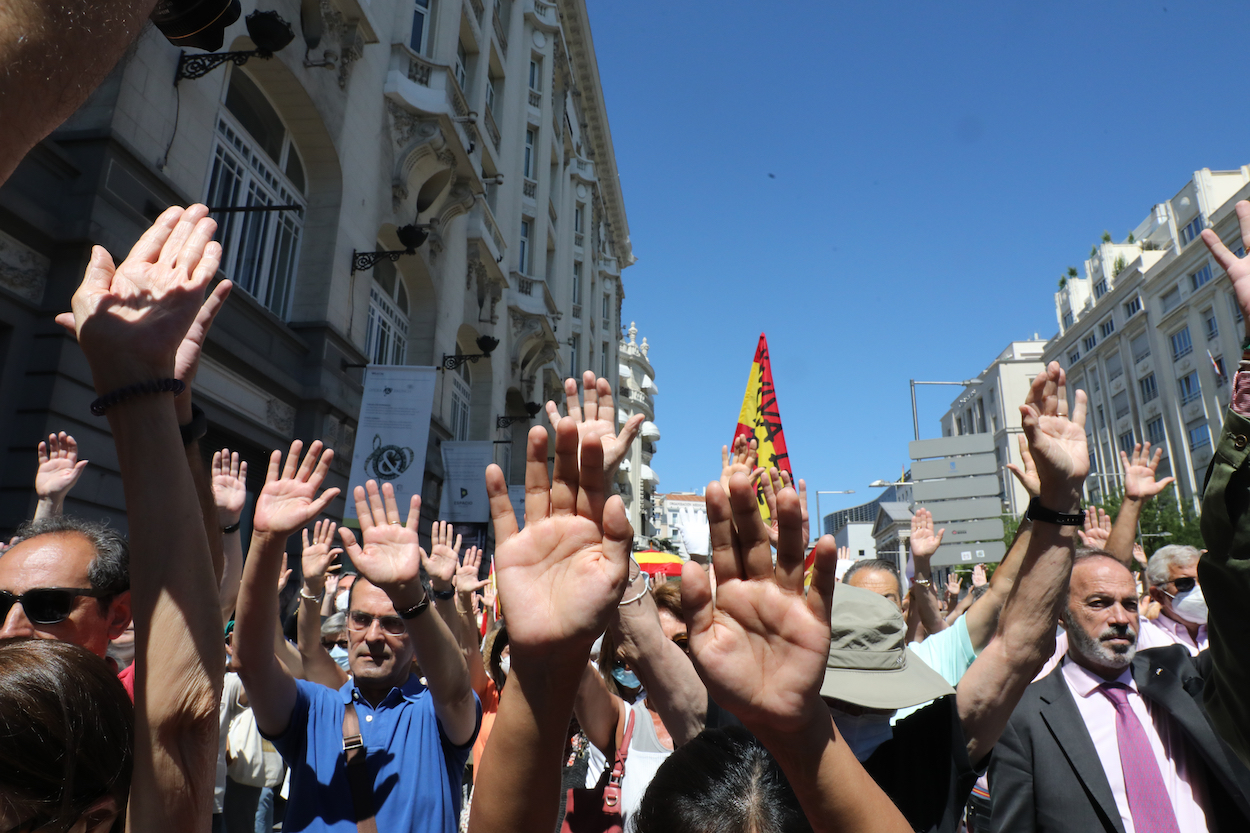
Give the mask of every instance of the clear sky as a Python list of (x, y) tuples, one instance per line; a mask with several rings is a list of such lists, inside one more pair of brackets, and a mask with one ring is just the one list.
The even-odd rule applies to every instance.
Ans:
[[(823, 513), (876, 497), (868, 482), (898, 477), (912, 433), (908, 379), (960, 380), (977, 375), (1010, 341), (1057, 333), (1053, 294), (1065, 268), (1080, 265), (1105, 229), (1119, 241), (1198, 169), (1231, 170), (1250, 162), (1250, 98), (1245, 85), (1250, 9), (1240, 3), (1157, 2), (757, 3), (699, 0), (646, 4), (587, 0), (637, 264), (624, 271), (624, 323), (636, 320), (657, 372), (656, 421), (663, 434), (653, 464), (663, 492), (700, 488), (719, 475), (719, 447), (731, 439), (758, 335), (767, 332), (782, 420), (795, 471), (813, 489), (856, 489), (856, 495), (822, 498)], [(957, 388), (918, 389), (921, 437), (934, 437)]]

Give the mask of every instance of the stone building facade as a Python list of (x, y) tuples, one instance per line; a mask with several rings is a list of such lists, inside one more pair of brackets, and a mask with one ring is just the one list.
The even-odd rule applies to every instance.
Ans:
[(659, 526), (654, 497), (659, 478), (650, 465), (661, 435), (655, 421), (654, 395), (658, 392), (655, 383), (655, 372), (648, 356), (650, 348), (644, 336), (641, 345), (637, 343), (638, 330), (632, 321), (627, 336), (621, 339), (618, 347), (619, 365), (619, 380), (617, 400), (618, 423), (622, 425), (632, 416), (641, 413), (644, 417), (639, 436), (632, 445), (618, 472), (617, 487), (624, 501), (628, 516), (635, 533), (635, 548), (648, 549), (648, 540), (658, 534)]

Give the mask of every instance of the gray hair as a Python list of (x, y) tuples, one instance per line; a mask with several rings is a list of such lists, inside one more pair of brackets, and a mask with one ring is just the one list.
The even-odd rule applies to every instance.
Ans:
[(899, 571), (894, 562), (883, 559), (861, 559), (854, 562), (843, 575), (842, 582), (847, 584), (853, 576), (859, 572), (866, 570), (884, 572), (893, 577), (899, 588), (900, 596), (903, 592), (903, 586)]
[(343, 612), (338, 612), (325, 619), (321, 626), (321, 635), (323, 639), (346, 631), (346, 614)]
[[(128, 540), (115, 529), (105, 524), (70, 515), (59, 516), (25, 522), (17, 531), (15, 544), (45, 535), (67, 533), (75, 533), (87, 539), (97, 554), (88, 567), (88, 578), (92, 589), (115, 595), (130, 590)], [(103, 605), (108, 599), (100, 599)]]
[(1150, 587), (1162, 586), (1170, 580), (1170, 567), (1174, 565), (1181, 567), (1187, 567), (1197, 562), (1201, 554), (1197, 548), (1186, 545), (1169, 545), (1161, 548), (1149, 558), (1146, 569), (1146, 577)]

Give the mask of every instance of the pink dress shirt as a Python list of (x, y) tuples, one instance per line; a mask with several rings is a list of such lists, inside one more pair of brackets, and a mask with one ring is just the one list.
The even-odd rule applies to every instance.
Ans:
[[(1174, 810), (1179, 829), (1183, 833), (1205, 833), (1208, 829), (1205, 812), (1206, 796), (1201, 777), (1201, 763), (1186, 741), (1183, 731), (1160, 706), (1147, 702), (1138, 693), (1129, 668), (1115, 680), (1130, 688), (1129, 704), (1140, 722), (1149, 741)], [(1126, 833), (1136, 833), (1126, 793), (1115, 728), (1116, 718), (1115, 706), (1097, 690), (1104, 680), (1066, 658), (1062, 664), (1062, 672), (1098, 754), (1115, 800)]]
[(1209, 645), (1206, 625), (1200, 626), (1197, 632), (1197, 641), (1191, 638), (1185, 626), (1161, 613), (1155, 620), (1140, 618), (1139, 623), (1137, 645), (1138, 649), (1161, 647), (1176, 644), (1184, 645), (1192, 655), (1196, 655), (1201, 651), (1207, 649)]

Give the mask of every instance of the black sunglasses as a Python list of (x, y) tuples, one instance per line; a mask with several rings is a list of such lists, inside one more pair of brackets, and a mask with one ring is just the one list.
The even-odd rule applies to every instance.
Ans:
[(338, 640), (322, 640), (322, 646), (328, 650), (336, 646), (346, 650), (349, 646), (349, 641), (345, 638)]
[(1177, 593), (1181, 593), (1190, 591), (1196, 586), (1196, 579), (1193, 577), (1180, 577), (1168, 582), (1176, 588)]
[(393, 635), (399, 635), (406, 632), (406, 626), (404, 620), (398, 616), (391, 615), (377, 616), (361, 611), (355, 610), (350, 612), (348, 620), (353, 630), (368, 630), (374, 621), (378, 621), (384, 631)]
[(31, 589), (17, 596), (10, 591), (0, 590), (0, 621), (4, 621), (15, 603), (20, 603), (26, 616), (34, 625), (53, 625), (64, 621), (72, 610), (75, 598), (80, 597), (106, 598), (116, 594), (110, 592), (86, 588), (63, 588), (56, 587)]

